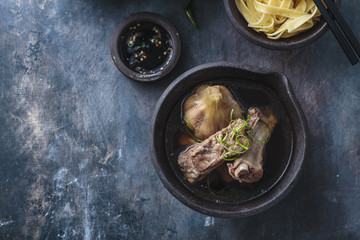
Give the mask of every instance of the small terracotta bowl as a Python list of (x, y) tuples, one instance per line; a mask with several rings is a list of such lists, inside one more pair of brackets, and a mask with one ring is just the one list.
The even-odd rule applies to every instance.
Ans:
[[(147, 82), (156, 80), (161, 78), (165, 76), (174, 68), (177, 63), (180, 56), (181, 48), (180, 38), (178, 32), (168, 19), (158, 14), (147, 12), (143, 12), (134, 14), (124, 19), (116, 28), (112, 35), (110, 47), (111, 55), (114, 62), (118, 69), (125, 75), (129, 78), (139, 81), (143, 82)], [(172, 41), (173, 45), (172, 55), (169, 62), (165, 65), (163, 69), (153, 73), (145, 74), (140, 73), (133, 70), (127, 66), (124, 62), (121, 57), (120, 48), (123, 34), (132, 26), (133, 26), (139, 23), (152, 23), (161, 27), (167, 32), (170, 37)]]
[[(257, 32), (250, 27), (249, 28), (247, 22), (239, 11), (236, 5), (235, 0), (223, 0), (226, 12), (229, 19), (235, 28), (247, 39), (255, 44), (260, 46), (266, 48), (274, 50), (290, 50), (300, 48), (305, 46), (315, 41), (321, 37), (328, 29), (326, 22), (322, 19), (314, 25), (311, 29), (289, 38), (283, 38), (275, 40), (268, 39), (264, 33)], [(335, 0), (335, 3), (339, 6), (341, 1)]]

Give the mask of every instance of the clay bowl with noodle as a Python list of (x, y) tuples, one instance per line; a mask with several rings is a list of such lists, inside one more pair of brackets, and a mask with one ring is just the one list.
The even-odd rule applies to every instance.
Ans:
[[(309, 29), (294, 36), (287, 38), (282, 38), (275, 40), (269, 39), (264, 33), (258, 32), (248, 26), (248, 23), (239, 11), (236, 5), (235, 0), (224, 0), (225, 11), (226, 11), (228, 18), (232, 24), (240, 34), (248, 40), (255, 44), (268, 49), (277, 50), (290, 50), (300, 48), (305, 46), (315, 41), (321, 37), (328, 30), (327, 23), (320, 16), (320, 21), (316, 22), (314, 26)], [(340, 0), (335, 0), (336, 5), (339, 7), (340, 3)]]
[[(227, 62), (218, 62), (198, 66), (184, 73), (168, 86), (156, 104), (150, 125), (150, 151), (154, 167), (161, 181), (171, 194), (181, 202), (192, 209), (207, 215), (218, 217), (244, 217), (258, 213), (272, 206), (283, 198), (293, 187), (300, 175), (307, 148), (307, 124), (301, 108), (296, 99), (287, 77), (280, 73)], [(213, 193), (206, 178), (196, 183), (190, 183), (185, 179), (178, 163), (178, 157), (184, 151), (184, 147), (179, 147), (181, 136), (186, 133), (182, 118), (182, 102), (199, 86), (205, 84), (226, 86), (241, 103), (244, 109), (249, 109), (253, 106), (260, 107), (266, 106), (273, 110), (278, 122), (272, 133), (270, 140), (266, 143), (264, 155), (264, 173), (261, 180), (252, 184), (242, 184), (236, 181), (226, 185), (226, 193), (221, 196)], [(208, 179), (213, 173), (216, 169), (208, 175)]]

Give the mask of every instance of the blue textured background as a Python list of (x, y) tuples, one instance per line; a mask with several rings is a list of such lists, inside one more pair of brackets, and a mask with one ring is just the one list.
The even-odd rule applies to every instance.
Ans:
[[(30, 1), (8, 0), (0, 3), (0, 239), (260, 239), (360, 239), (360, 233), (360, 100), (360, 65), (352, 67), (330, 32), (313, 44), (302, 49), (284, 52), (267, 50), (250, 43), (238, 34), (228, 20), (221, 0), (195, 1), (194, 9), (200, 28), (195, 30), (182, 11), (189, 1), (143, 0), (78, 0), (34, 0)], [(197, 213), (178, 202), (161, 184), (151, 163), (148, 147), (149, 120), (157, 100), (165, 88), (181, 73), (200, 64), (223, 60), (237, 62), (283, 72), (288, 76), (308, 120), (311, 140), (302, 178), (291, 193), (277, 205), (261, 214), (244, 219), (218, 219)], [(172, 21), (180, 33), (183, 51), (179, 63), (171, 74), (159, 82), (145, 84), (132, 81), (123, 76), (112, 62), (109, 49), (111, 35), (116, 26), (125, 16), (142, 11), (161, 13)], [(342, 3), (341, 11), (360, 39), (360, 5), (357, 0), (347, 0)]]

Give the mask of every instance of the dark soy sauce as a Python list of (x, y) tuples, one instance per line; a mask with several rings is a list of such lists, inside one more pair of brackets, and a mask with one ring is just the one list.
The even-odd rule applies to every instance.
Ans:
[(188, 134), (182, 121), (182, 104), (187, 96), (177, 103), (170, 114), (166, 128), (165, 137), (167, 156), (170, 162), (170, 166), (180, 181), (193, 193), (205, 199), (217, 202), (234, 203), (244, 202), (257, 197), (265, 193), (273, 187), (281, 177), (286, 169), (291, 155), (293, 143), (293, 137), (291, 125), (286, 112), (276, 93), (270, 89), (260, 85), (244, 80), (219, 80), (208, 82), (202, 84), (222, 85), (228, 88), (233, 94), (235, 98), (241, 101), (239, 105), (244, 107), (244, 114), (250, 107), (257, 107), (263, 110), (270, 109), (278, 121), (274, 129), (270, 139), (265, 148), (263, 163), (264, 173), (262, 179), (258, 182), (250, 184), (242, 184), (237, 181), (228, 181), (224, 180), (217, 168), (209, 174), (209, 178), (206, 178), (195, 184), (190, 184), (184, 177), (177, 162), (178, 155), (189, 147), (179, 143), (179, 139), (183, 139)]
[(173, 53), (173, 44), (171, 38), (164, 28), (153, 23), (138, 23), (130, 27), (122, 36), (119, 50), (122, 61), (131, 69), (142, 74), (151, 74), (162, 70), (169, 62)]

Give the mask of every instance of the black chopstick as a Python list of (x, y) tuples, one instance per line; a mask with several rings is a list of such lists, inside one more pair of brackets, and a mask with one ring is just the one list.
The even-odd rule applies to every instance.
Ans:
[(341, 28), (343, 29), (344, 33), (353, 47), (358, 56), (360, 57), (360, 44), (356, 37), (352, 31), (349, 26), (345, 21), (343, 17), (336, 6), (335, 5), (333, 1), (329, 0), (323, 0), (326, 5), (331, 12), (332, 12), (335, 19), (338, 23)]
[(349, 26), (348, 26), (335, 5), (331, 0), (323, 0), (327, 7), (327, 9), (323, 4), (321, 0), (314, 0), (315, 5), (316, 4), (324, 19), (328, 24), (334, 35), (342, 48), (349, 59), (352, 65), (354, 65), (359, 62), (360, 54), (360, 44), (351, 30)]

